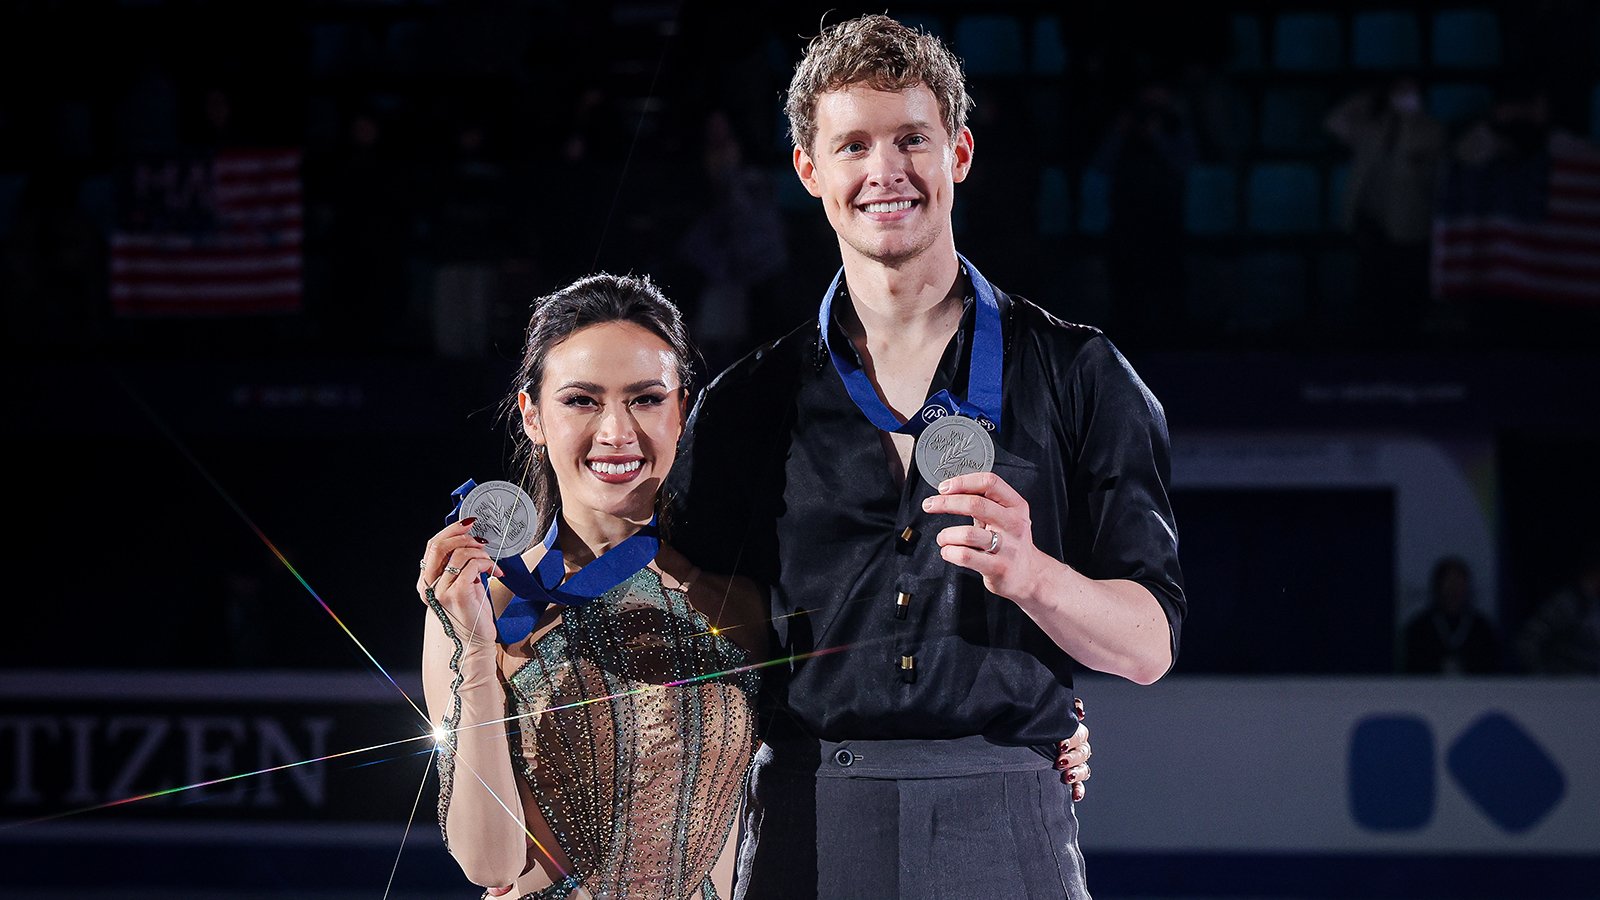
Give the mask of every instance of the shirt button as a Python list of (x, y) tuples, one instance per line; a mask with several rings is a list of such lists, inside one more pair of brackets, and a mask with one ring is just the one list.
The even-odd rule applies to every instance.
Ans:
[(896, 541), (896, 550), (902, 554), (909, 554), (917, 536), (915, 529), (910, 526), (906, 526), (899, 534)]
[(916, 679), (916, 675), (915, 660), (914, 656), (907, 655), (901, 657), (899, 661), (899, 667), (902, 679), (905, 683), (910, 684), (914, 683)]
[(855, 759), (855, 755), (849, 749), (840, 748), (833, 754), (833, 759), (836, 764), (841, 767), (848, 767), (852, 765)]
[(902, 620), (906, 618), (912, 598), (912, 594), (907, 591), (900, 591), (896, 593), (895, 606), (895, 617)]

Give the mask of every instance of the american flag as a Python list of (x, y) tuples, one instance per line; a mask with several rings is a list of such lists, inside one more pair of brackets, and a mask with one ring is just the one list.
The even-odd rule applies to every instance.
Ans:
[(293, 149), (226, 149), (208, 158), (141, 161), (132, 168), (122, 193), (121, 224), (111, 238), (110, 293), (114, 313), (125, 316), (204, 316), (296, 312), (301, 304), (303, 216), (300, 170), (301, 152)]
[(1570, 134), (1557, 131), (1549, 138), (1548, 153), (1517, 164), (1470, 167), (1456, 163), (1446, 178), (1435, 219), (1433, 247), (1433, 293), (1439, 299), (1516, 298), (1567, 304), (1600, 304), (1600, 149)]

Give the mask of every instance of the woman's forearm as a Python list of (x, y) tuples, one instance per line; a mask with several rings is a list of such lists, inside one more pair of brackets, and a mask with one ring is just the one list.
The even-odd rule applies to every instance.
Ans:
[(505, 693), (499, 677), (498, 651), (491, 634), (487, 641), (446, 626), (442, 608), (435, 605), (427, 617), (423, 657), (424, 689), (430, 722), (444, 734), (438, 746), (440, 783), (439, 814), (447, 845), (470, 881), (488, 888), (512, 884), (527, 866), (526, 834), (519, 793), (508, 746)]

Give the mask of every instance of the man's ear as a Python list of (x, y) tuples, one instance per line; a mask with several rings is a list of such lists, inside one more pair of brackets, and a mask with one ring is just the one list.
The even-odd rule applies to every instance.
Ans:
[(821, 198), (821, 192), (816, 180), (814, 163), (808, 153), (797, 146), (793, 151), (792, 156), (793, 166), (797, 175), (810, 195), (816, 198)]
[(952, 181), (960, 183), (966, 178), (972, 163), (975, 147), (973, 136), (969, 128), (963, 127), (954, 142), (954, 162), (952, 172)]

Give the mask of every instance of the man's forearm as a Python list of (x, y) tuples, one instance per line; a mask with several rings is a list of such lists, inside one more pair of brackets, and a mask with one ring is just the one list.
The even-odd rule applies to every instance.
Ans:
[(1013, 600), (1060, 647), (1084, 666), (1144, 684), (1153, 683), (1168, 671), (1172, 665), (1171, 630), (1162, 607), (1148, 589), (1133, 580), (1094, 580), (1037, 550), (1039, 557), (1029, 588)]

